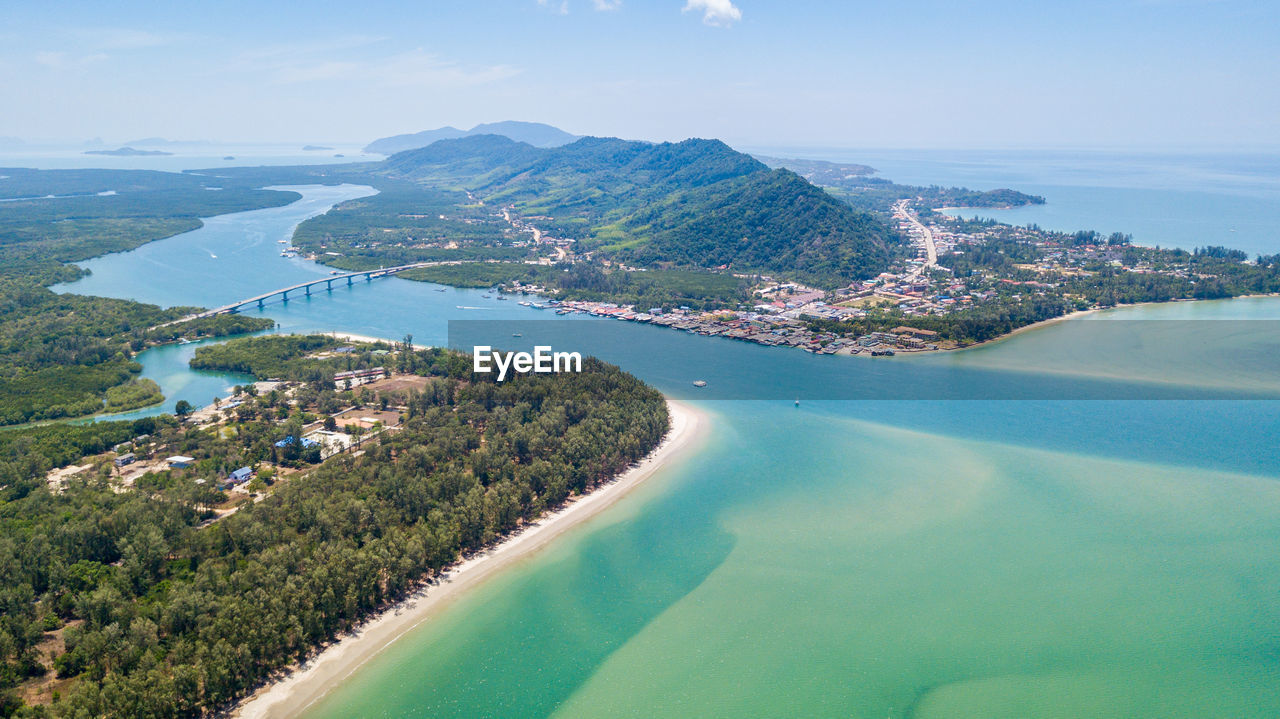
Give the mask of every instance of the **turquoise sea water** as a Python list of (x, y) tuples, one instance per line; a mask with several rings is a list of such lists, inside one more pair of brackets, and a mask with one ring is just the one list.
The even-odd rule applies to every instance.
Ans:
[[(1217, 340), (1222, 353), (1152, 366), (1148, 350), (1202, 344), (1197, 318), (1264, 323), (1277, 316), (1280, 302), (1268, 299), (1125, 310), (1094, 320), (1066, 322), (967, 353), (878, 362), (812, 355), (611, 322), (622, 335), (592, 334), (598, 322), (552, 323), (559, 332), (669, 392), (688, 395), (692, 371), (746, 399), (698, 400), (712, 427), (701, 449), (533, 558), (479, 588), (369, 662), (310, 710), (313, 716), (699, 716), (1152, 716), (1276, 716), (1280, 711), (1280, 414), (1274, 401), (1155, 399), (1172, 386), (1185, 393), (1274, 382), (1275, 361), (1255, 332), (1226, 333)], [(62, 288), (174, 304), (217, 305), (325, 271), (278, 255), (274, 245), (300, 218), (361, 189), (308, 188), (304, 204), (225, 217), (202, 230), (87, 263), (94, 275)], [(440, 344), (449, 339), (449, 319), (543, 320), (547, 315), (466, 291), (392, 279), (267, 307), (283, 329), (349, 331)], [(181, 379), (184, 348), (163, 348), (141, 358), (169, 393)], [(1016, 401), (964, 399), (1003, 388), (1053, 390)], [(239, 258), (229, 272), (210, 271), (223, 256)], [(845, 401), (814, 400), (838, 391)], [(789, 399), (805, 391), (800, 409)]]

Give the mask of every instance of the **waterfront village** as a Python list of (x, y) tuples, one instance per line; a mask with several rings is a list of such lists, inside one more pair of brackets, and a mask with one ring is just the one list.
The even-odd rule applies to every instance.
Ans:
[[(303, 475), (329, 458), (343, 454), (358, 456), (366, 442), (385, 433), (399, 430), (407, 409), (401, 403), (410, 391), (420, 390), (430, 382), (429, 377), (392, 371), (382, 366), (336, 372), (329, 387), (306, 382), (271, 379), (235, 387), (228, 398), (215, 398), (210, 405), (197, 409), (178, 405), (176, 427), (159, 426), (154, 434), (143, 434), (73, 465), (50, 471), (45, 479), (51, 491), (62, 492), (68, 481), (95, 475), (108, 478), (114, 491), (152, 490), (184, 477), (193, 481), (205, 494), (210, 523), (235, 512), (245, 499), (262, 500), (273, 484)], [(367, 353), (375, 359), (392, 354), (382, 343), (368, 347), (346, 345), (310, 355), (308, 359), (325, 360), (351, 353)]]
[[(853, 336), (813, 328), (813, 320), (857, 320), (876, 310), (899, 311), (904, 318), (942, 316), (996, 299), (1042, 295), (1058, 286), (1052, 279), (1090, 274), (1085, 268), (1100, 263), (1138, 273), (1152, 272), (1148, 266), (1123, 267), (1124, 249), (1103, 241), (1064, 245), (1059, 234), (995, 224), (976, 231), (962, 231), (960, 221), (934, 211), (923, 221), (909, 200), (899, 200), (892, 209), (897, 229), (912, 241), (916, 256), (873, 278), (829, 292), (793, 282), (777, 281), (767, 276), (749, 276), (763, 282), (752, 289), (756, 304), (736, 309), (696, 310), (687, 307), (647, 308), (596, 301), (555, 300), (520, 303), (561, 314), (578, 313), (663, 326), (707, 336), (719, 336), (767, 345), (797, 347), (814, 353), (877, 356), (951, 349), (960, 345), (940, 337), (936, 331), (903, 325)], [(958, 280), (950, 269), (939, 264), (939, 258), (962, 256), (969, 249), (995, 238), (1025, 243), (1035, 246), (1042, 259), (1038, 264), (1016, 265), (1019, 270), (1046, 278), (1014, 279), (988, 272)], [(507, 207), (501, 214), (514, 231), (533, 234), (530, 243), (551, 246), (556, 254), (536, 261), (542, 264), (591, 258), (572, 254), (572, 240), (556, 239), (528, 224), (539, 217), (517, 219)], [(553, 297), (557, 290), (514, 281), (497, 289)], [(614, 264), (615, 269), (641, 272), (645, 269)]]

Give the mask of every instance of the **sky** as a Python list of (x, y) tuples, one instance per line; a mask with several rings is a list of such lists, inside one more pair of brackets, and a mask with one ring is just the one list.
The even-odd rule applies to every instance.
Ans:
[(652, 140), (717, 137), (736, 145), (786, 147), (1280, 149), (1280, 3), (1273, 0), (1132, 0), (1031, 2), (914, 0), (495, 0), (315, 2), (100, 2), (8, 0), (0, 31), (0, 137), (78, 142), (97, 136), (112, 144), (152, 136), (232, 142), (362, 142), (397, 133), (510, 119), (546, 122), (575, 133)]

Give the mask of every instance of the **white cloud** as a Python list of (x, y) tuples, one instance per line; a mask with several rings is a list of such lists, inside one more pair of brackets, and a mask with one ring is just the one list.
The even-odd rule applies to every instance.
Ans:
[(597, 11), (609, 11), (618, 9), (622, 4), (622, 0), (592, 0), (592, 4)]
[(549, 0), (537, 0), (538, 6), (546, 7), (559, 14), (564, 15), (568, 14), (569, 10), (568, 0), (562, 0), (557, 5)]
[(740, 20), (742, 16), (740, 9), (733, 4), (731, 0), (688, 0), (682, 12), (699, 11), (703, 12), (703, 22), (708, 25), (727, 27), (733, 23)]

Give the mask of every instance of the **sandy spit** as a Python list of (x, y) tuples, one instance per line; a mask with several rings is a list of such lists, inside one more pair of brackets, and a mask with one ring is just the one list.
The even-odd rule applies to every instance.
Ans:
[(469, 590), (542, 549), (558, 537), (608, 508), (678, 455), (694, 446), (708, 424), (705, 414), (686, 404), (668, 400), (671, 428), (661, 444), (646, 458), (609, 483), (569, 503), (500, 543), (466, 559), (442, 575), (440, 580), (419, 590), (407, 599), (389, 608), (354, 631), (245, 699), (229, 715), (238, 719), (295, 718), (375, 655)]

